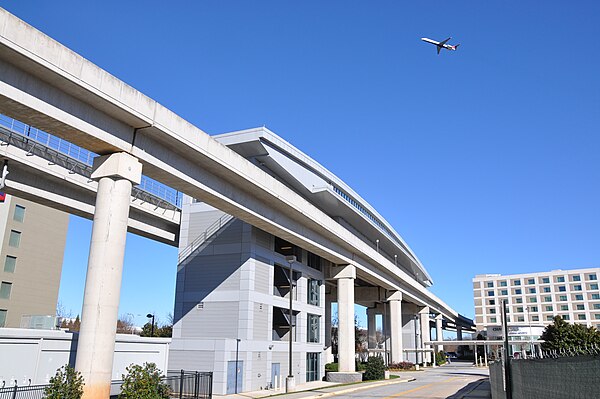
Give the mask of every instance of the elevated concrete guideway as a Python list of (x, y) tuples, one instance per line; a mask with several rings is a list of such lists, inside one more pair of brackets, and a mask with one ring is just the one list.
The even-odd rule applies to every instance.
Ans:
[[(144, 174), (171, 187), (216, 207), (253, 225), (311, 251), (337, 264), (354, 264), (362, 277), (390, 290), (398, 290), (417, 304), (427, 306), (452, 320), (458, 316), (456, 312), (371, 247), (360, 240), (317, 208), (275, 179), (174, 113), (4, 10), (0, 8), (0, 111), (99, 154), (126, 152), (137, 158), (142, 163)], [(401, 255), (411, 262), (417, 262), (406, 252)]]
[[(276, 236), (314, 253), (338, 265), (336, 274), (328, 277), (338, 280), (338, 302), (344, 301), (349, 314), (353, 314), (354, 284), (359, 279), (387, 291), (385, 300), (396, 301), (394, 317), (400, 316), (401, 301), (408, 301), (419, 307), (422, 341), (428, 341), (430, 312), (453, 321), (460, 316), (423, 285), (327, 214), (285, 185), (174, 113), (0, 8), (0, 112), (55, 135), (102, 156), (95, 159), (91, 179), (97, 182), (92, 239), (76, 368), (82, 372), (86, 381), (86, 398), (104, 397), (110, 382), (110, 341), (114, 342), (114, 325), (116, 321), (126, 228), (132, 214), (130, 203), (132, 187), (140, 183), (141, 173)], [(398, 248), (398, 261), (421, 269), (422, 265), (406, 245)], [(354, 371), (354, 357), (339, 361), (348, 371)], [(54, 194), (67, 196), (69, 185), (60, 183)], [(395, 329), (392, 334), (398, 337), (395, 353), (399, 353), (402, 335)], [(340, 347), (350, 343), (351, 337), (339, 335)], [(353, 317), (340, 318), (339, 330), (346, 323), (353, 323)], [(392, 323), (392, 329), (402, 328), (396, 324)], [(389, 240), (382, 234), (381, 240)]]

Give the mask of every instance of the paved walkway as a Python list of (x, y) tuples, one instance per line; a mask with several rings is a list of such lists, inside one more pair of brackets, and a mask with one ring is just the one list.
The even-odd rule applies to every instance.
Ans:
[[(296, 385), (297, 392), (285, 394), (284, 390), (266, 390), (247, 392), (241, 394), (223, 395), (213, 395), (214, 398), (232, 399), (265, 398), (273, 396), (278, 396), (284, 399), (322, 399), (330, 397), (349, 395), (353, 393), (395, 384), (403, 384), (417, 380), (430, 370), (436, 369), (427, 369), (420, 371), (394, 373), (398, 378), (383, 381), (367, 382), (342, 385), (335, 383), (319, 381)], [(491, 398), (489, 379), (484, 378), (466, 386), (458, 392), (449, 397), (449, 399), (484, 399)]]

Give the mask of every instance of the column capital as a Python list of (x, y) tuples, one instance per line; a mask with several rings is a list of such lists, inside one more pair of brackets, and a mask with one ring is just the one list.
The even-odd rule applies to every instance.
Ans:
[(436, 321), (439, 320), (441, 321), (443, 319), (443, 315), (441, 314), (439, 314), (435, 316), (435, 319)]
[(387, 301), (401, 301), (403, 297), (403, 295), (401, 291), (390, 291), (387, 296)]
[(422, 315), (423, 314), (428, 314), (430, 313), (430, 309), (429, 306), (425, 306), (419, 310), (418, 313)]
[(331, 267), (332, 278), (337, 279), (356, 279), (356, 269), (354, 265), (349, 264), (347, 265), (340, 265)]
[(104, 177), (114, 177), (128, 180), (135, 184), (141, 184), (142, 165), (138, 160), (138, 159), (127, 153), (123, 152), (110, 154), (96, 157), (93, 161), (93, 167), (91, 177), (94, 180), (98, 180)]

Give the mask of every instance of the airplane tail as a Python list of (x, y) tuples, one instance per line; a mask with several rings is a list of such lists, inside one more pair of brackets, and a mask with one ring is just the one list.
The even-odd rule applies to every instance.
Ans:
[(460, 44), (456, 44), (454, 47), (455, 51), (460, 45)]

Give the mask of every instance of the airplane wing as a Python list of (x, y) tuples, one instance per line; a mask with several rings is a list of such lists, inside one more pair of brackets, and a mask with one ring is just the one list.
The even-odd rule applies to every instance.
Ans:
[(445, 40), (439, 43), (439, 45), (443, 45), (447, 43), (451, 38), (450, 36), (449, 38), (448, 38)]
[(439, 55), (442, 48), (441, 46), (437, 46), (437, 54)]

